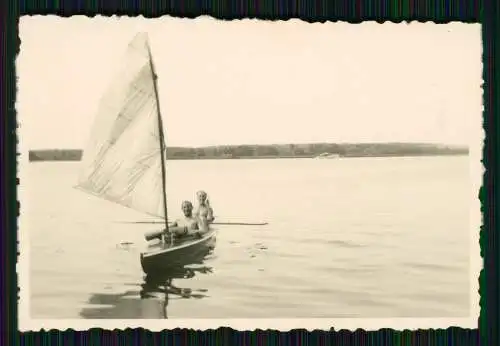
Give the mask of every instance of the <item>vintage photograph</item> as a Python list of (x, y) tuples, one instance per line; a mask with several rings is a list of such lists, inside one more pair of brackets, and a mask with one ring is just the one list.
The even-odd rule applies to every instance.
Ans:
[(145, 327), (154, 330), (177, 327), (294, 328), (417, 328), (476, 327), (479, 313), (478, 275), (482, 265), (478, 244), (481, 216), (478, 196), (483, 170), (481, 28), (479, 24), (391, 23), (309, 23), (298, 20), (280, 21), (247, 20), (223, 21), (208, 17), (182, 18), (24, 16), (19, 21), (20, 49), (16, 63), (19, 167), (19, 322), (21, 330)]

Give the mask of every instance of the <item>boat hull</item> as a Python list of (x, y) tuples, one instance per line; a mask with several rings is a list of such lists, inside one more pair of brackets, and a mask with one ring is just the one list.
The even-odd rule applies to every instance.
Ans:
[(206, 255), (215, 245), (217, 230), (211, 229), (201, 237), (192, 237), (175, 241), (173, 245), (169, 244), (168, 239), (166, 242), (153, 245), (146, 251), (141, 254), (140, 258), (143, 271), (148, 274), (158, 273), (172, 268), (176, 268), (193, 262)]

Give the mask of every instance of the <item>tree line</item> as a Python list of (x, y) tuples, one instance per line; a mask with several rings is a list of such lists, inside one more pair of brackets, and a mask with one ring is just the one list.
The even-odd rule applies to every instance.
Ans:
[[(212, 146), (196, 148), (186, 147), (167, 147), (167, 159), (228, 159), (251, 158), (311, 158), (325, 153), (343, 157), (370, 157), (393, 156), (418, 156), (441, 155), (468, 155), (468, 148), (460, 147), (451, 147), (433, 144), (407, 143), (359, 143), (355, 144), (319, 143), (309, 144), (285, 144), (263, 145), (234, 145)], [(82, 149), (45, 149), (43, 150), (29, 150), (29, 161), (79, 161), (82, 156)]]

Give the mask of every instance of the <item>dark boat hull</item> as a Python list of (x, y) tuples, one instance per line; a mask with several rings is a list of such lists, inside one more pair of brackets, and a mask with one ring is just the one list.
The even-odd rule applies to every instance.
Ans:
[(164, 243), (156, 244), (152, 246), (145, 252), (141, 253), (141, 264), (143, 271), (147, 274), (158, 272), (181, 266), (194, 260), (207, 253), (207, 250), (209, 250), (215, 246), (216, 236), (216, 229), (212, 229), (200, 237), (192, 237), (175, 241), (173, 245), (169, 244), (168, 240)]

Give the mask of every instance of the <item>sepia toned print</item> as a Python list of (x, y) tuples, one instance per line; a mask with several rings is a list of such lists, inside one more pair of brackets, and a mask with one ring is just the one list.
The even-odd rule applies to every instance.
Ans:
[(20, 205), (19, 234), (20, 326), (22, 330), (144, 327), (153, 330), (180, 327), (201, 329), (228, 326), (238, 329), (415, 328), (476, 327), (478, 312), (477, 280), (481, 266), (478, 238), (481, 221), (478, 193), (481, 183), (482, 113), (480, 26), (467, 24), (324, 23), (245, 21), (224, 22), (209, 18), (186, 19), (98, 18), (23, 17), (20, 22), (21, 49), (17, 62), (18, 88)]

